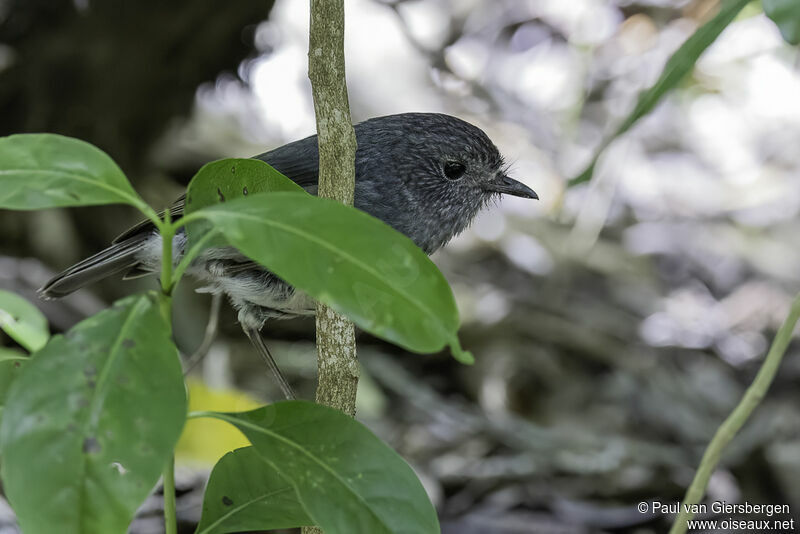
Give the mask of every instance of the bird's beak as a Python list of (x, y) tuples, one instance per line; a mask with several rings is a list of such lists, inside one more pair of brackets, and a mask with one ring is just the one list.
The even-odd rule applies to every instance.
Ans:
[(484, 189), (502, 194), (507, 194), (519, 197), (539, 200), (537, 193), (530, 188), (520, 182), (509, 177), (504, 174), (500, 174), (497, 180), (484, 185)]

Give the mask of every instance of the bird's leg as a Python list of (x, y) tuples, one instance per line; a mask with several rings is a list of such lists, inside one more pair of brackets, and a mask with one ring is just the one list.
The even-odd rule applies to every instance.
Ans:
[(243, 330), (253, 345), (262, 357), (278, 383), (284, 395), (287, 400), (294, 400), (296, 397), (292, 389), (278, 367), (269, 350), (263, 340), (258, 330), (248, 328), (243, 326)]

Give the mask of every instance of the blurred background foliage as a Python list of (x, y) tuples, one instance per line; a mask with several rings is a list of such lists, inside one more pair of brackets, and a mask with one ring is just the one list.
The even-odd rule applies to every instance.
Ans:
[[(719, 9), (719, 0), (351, 0), (347, 2), (348, 80), (354, 121), (407, 110), (451, 113), (482, 126), (512, 163), (512, 175), (537, 190), (540, 203), (506, 198), (434, 258), (454, 287), (462, 317), (463, 344), (477, 356), (476, 366), (463, 367), (447, 356), (412, 356), (363, 334), (358, 344), (364, 371), (359, 392), (360, 418), (415, 466), (439, 510), (445, 533), (519, 533), (662, 532), (669, 520), (637, 512), (640, 500), (679, 501), (707, 442), (748, 385), (800, 282), (800, 57), (755, 3), (749, 5), (701, 58), (685, 82), (602, 156), (592, 182), (567, 189), (567, 181), (582, 171), (603, 139), (615, 130), (679, 45)], [(178, 2), (87, 0), (1, 0), (0, 5), (0, 133), (47, 131), (80, 137), (108, 151), (155, 207), (168, 206), (203, 163), (220, 157), (249, 156), (314, 132), (314, 118), (306, 67), (308, 2)], [(800, 511), (800, 360), (793, 344), (768, 397), (731, 446), (709, 488), (708, 499), (786, 504)], [(0, 212), (0, 287), (31, 297), (49, 275), (96, 251), (137, 219), (136, 213), (113, 207), (26, 213)], [(193, 408), (241, 409), (280, 395), (238, 329), (231, 309), (222, 308), (219, 334), (192, 372)], [(239, 442), (214, 427), (185, 433), (179, 467), (179, 516), (186, 530), (199, 518), (202, 487), (215, 455)], [(312, 398), (314, 385), (313, 321), (269, 323), (263, 334), (303, 397)], [(37, 302), (55, 328), (64, 329), (119, 297), (154, 281), (106, 282), (59, 302)], [(176, 297), (176, 338), (187, 359), (202, 343), (210, 302), (186, 283)], [(132, 532), (159, 532), (159, 499), (146, 502)], [(7, 510), (0, 517), (8, 529), (14, 523)]]

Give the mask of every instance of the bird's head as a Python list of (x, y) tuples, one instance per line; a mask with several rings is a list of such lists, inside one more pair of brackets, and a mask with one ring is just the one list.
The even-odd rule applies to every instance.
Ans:
[[(532, 189), (508, 176), (503, 158), (497, 148), (482, 130), (465, 121), (445, 114), (423, 113), (407, 113), (372, 119), (356, 126), (359, 148), (357, 165), (377, 181), (390, 180), (398, 187), (390, 205), (385, 206), (384, 212), (376, 214), (410, 237), (427, 252), (433, 252), (467, 227), (477, 213), (491, 201), (504, 194), (533, 199), (539, 198)], [(364, 204), (375, 206), (373, 198)], [(381, 154), (381, 161), (375, 161), (376, 154)], [(386, 202), (385, 189), (381, 195)]]

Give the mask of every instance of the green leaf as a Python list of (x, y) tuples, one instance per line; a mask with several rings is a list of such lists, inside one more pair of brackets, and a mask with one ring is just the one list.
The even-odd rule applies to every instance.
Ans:
[(0, 406), (4, 406), (10, 389), (11, 385), (18, 376), (26, 363), (31, 359), (19, 353), (8, 350), (4, 348), (0, 348)]
[(636, 105), (632, 111), (623, 121), (612, 136), (603, 141), (586, 169), (567, 183), (570, 187), (590, 180), (597, 162), (601, 154), (615, 139), (623, 134), (630, 128), (642, 117), (648, 113), (659, 103), (663, 96), (677, 86), (692, 69), (700, 56), (716, 39), (722, 32), (736, 17), (739, 13), (751, 0), (723, 0), (722, 6), (718, 14), (695, 31), (668, 60), (659, 78), (654, 85), (640, 94)]
[(107, 154), (90, 144), (76, 139), (53, 134), (21, 134), (0, 138), (0, 208), (20, 210), (31, 210), (56, 207), (124, 203), (143, 209), (146, 205), (133, 189), (124, 174)]
[(170, 337), (171, 332), (160, 311), (160, 297), (150, 293), (123, 299), (108, 309), (79, 323), (64, 336), (56, 336), (28, 362), (11, 387), (0, 427), (0, 447), (4, 488), (25, 534), (47, 534), (124, 533), (135, 511), (157, 481), (161, 470), (171, 455), (186, 416), (186, 398), (177, 351)]
[(0, 290), (0, 329), (4, 330), (14, 341), (30, 352), (35, 352), (43, 347), (47, 342), (50, 336), (46, 318), (35, 306), (20, 296), (5, 290)]
[(763, 0), (763, 7), (767, 16), (776, 23), (785, 41), (793, 45), (800, 45), (800, 1), (796, 0)]
[(229, 158), (208, 163), (201, 168), (192, 179), (186, 194), (186, 214), (190, 213), (198, 208), (211, 205), (261, 192), (305, 192), (301, 187), (261, 160), (253, 159)]
[[(216, 161), (204, 165), (192, 179), (187, 190), (184, 214), (189, 214), (203, 207), (219, 204), (226, 201), (249, 196), (257, 193), (276, 192), (305, 192), (301, 187), (261, 160), (251, 159), (230, 158)], [(210, 229), (207, 221), (199, 221), (187, 226), (188, 250)], [(223, 246), (228, 244), (220, 237), (204, 242), (204, 246)]]
[(299, 501), (294, 488), (281, 477), (275, 469), (262, 459), (252, 446), (231, 451), (221, 458), (212, 471), (205, 491), (202, 515), (196, 534), (222, 534), (232, 532), (279, 529), (312, 525), (313, 521), (308, 516)]
[(0, 347), (0, 409), (4, 406), (8, 396), (8, 392), (12, 384), (19, 375), (23, 367), (30, 359), (20, 352), (2, 347)]
[(30, 359), (30, 357), (24, 353), (16, 349), (12, 348), (4, 347), (0, 347), (0, 363), (10, 361), (24, 361)]
[(205, 219), (221, 232), (229, 243), (292, 285), (347, 316), (363, 329), (412, 351), (424, 353), (438, 351), (449, 343), (456, 356), (468, 361), (472, 356), (460, 350), (457, 337), (459, 318), (452, 291), (440, 271), (411, 240), (379, 220), (363, 212), (331, 200), (298, 193), (271, 193), (236, 199), (198, 210), (190, 215), (190, 219)]
[(261, 457), (294, 487), (298, 498), (313, 521), (328, 534), (363, 532), (373, 534), (423, 534), (439, 532), (438, 520), (434, 509), (417, 477), (404, 460), (360, 423), (337, 410), (305, 401), (288, 401), (270, 405), (252, 411), (232, 414), (212, 413), (203, 414), (230, 422), (245, 434)]

